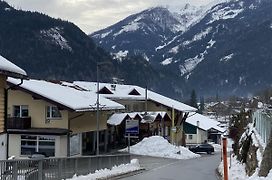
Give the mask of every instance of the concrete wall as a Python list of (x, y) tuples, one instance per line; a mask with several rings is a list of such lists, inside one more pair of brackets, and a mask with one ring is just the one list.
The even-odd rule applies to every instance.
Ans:
[(28, 105), (29, 111), (29, 115), (31, 118), (31, 126), (37, 128), (68, 128), (68, 111), (66, 110), (60, 111), (62, 117), (58, 119), (47, 120), (46, 117), (46, 107), (53, 104), (51, 104), (46, 102), (47, 101), (34, 99), (31, 95), (21, 91), (17, 90), (9, 90), (8, 95), (8, 116), (11, 117), (13, 116), (13, 106), (16, 105)]
[(6, 87), (6, 77), (2, 75), (0, 75), (0, 133), (4, 132), (4, 112), (5, 108), (4, 101), (4, 90)]
[(9, 137), (9, 148), (8, 152), (9, 156), (14, 156), (18, 158), (19, 157), (21, 157), (21, 136), (16, 134), (10, 134)]
[(6, 152), (7, 148), (6, 150), (7, 147), (6, 138), (6, 134), (0, 134), (0, 160), (6, 160), (6, 157), (7, 153), (6, 155), (7, 151)]

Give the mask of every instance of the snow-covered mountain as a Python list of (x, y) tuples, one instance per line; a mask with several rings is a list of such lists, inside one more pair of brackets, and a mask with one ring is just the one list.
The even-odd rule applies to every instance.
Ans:
[(191, 6), (187, 4), (178, 11), (172, 12), (165, 8), (160, 7), (149, 9), (134, 15), (132, 15), (114, 25), (89, 35), (98, 43), (112, 53), (119, 55), (140, 54), (156, 68), (167, 72), (173, 72), (178, 75), (182, 84), (177, 89), (177, 91), (185, 92), (194, 89), (200, 94), (205, 95), (214, 95), (218, 93), (222, 95), (247, 95), (255, 92), (256, 90), (267, 87), (272, 85), (271, 73), (272, 63), (271, 59), (272, 55), (272, 1), (266, 0), (218, 0), (206, 6), (199, 7)]
[(181, 34), (185, 32), (190, 26), (198, 21), (205, 13), (207, 8), (205, 7), (197, 7), (186, 4), (177, 12), (170, 12), (167, 8), (161, 7), (157, 7), (148, 9), (137, 14), (132, 15), (114, 25), (107, 28), (94, 33), (90, 36), (101, 45), (109, 51), (116, 55), (118, 59), (129, 54), (141, 55), (148, 61), (156, 56), (156, 51), (162, 48), (168, 44), (173, 41), (176, 34)]

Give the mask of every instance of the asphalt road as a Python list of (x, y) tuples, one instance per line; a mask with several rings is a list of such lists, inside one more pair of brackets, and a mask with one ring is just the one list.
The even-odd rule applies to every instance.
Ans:
[(218, 180), (216, 175), (215, 170), (218, 166), (220, 162), (220, 152), (212, 155), (207, 155), (203, 154), (201, 158), (192, 159), (186, 160), (178, 160), (161, 158), (157, 158), (142, 156), (133, 156), (131, 157), (139, 159), (141, 166), (147, 170), (137, 175), (127, 177), (121, 179), (128, 180)]

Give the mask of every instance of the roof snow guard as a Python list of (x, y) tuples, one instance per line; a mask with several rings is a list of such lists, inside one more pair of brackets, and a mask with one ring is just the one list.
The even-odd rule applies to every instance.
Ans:
[(26, 78), (27, 76), (26, 72), (22, 69), (9, 61), (5, 58), (0, 55), (0, 74), (3, 74), (10, 77), (21, 78)]

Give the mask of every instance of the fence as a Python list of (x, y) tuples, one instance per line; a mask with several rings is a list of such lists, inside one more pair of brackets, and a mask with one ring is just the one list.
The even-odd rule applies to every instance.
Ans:
[(9, 160), (0, 161), (0, 179), (3, 180), (57, 180), (71, 178), (74, 174), (81, 175), (86, 175), (90, 173), (94, 173), (96, 169), (111, 168), (115, 165), (126, 164), (130, 162), (130, 154), (124, 154), (122, 155), (117, 155), (95, 156), (74, 157), (68, 158), (53, 158), (37, 159), (33, 160), (31, 159)]
[(258, 132), (261, 136), (265, 143), (266, 144), (268, 143), (271, 131), (272, 131), (272, 111), (270, 110), (258, 110), (253, 113), (253, 119), (255, 123), (255, 127)]

